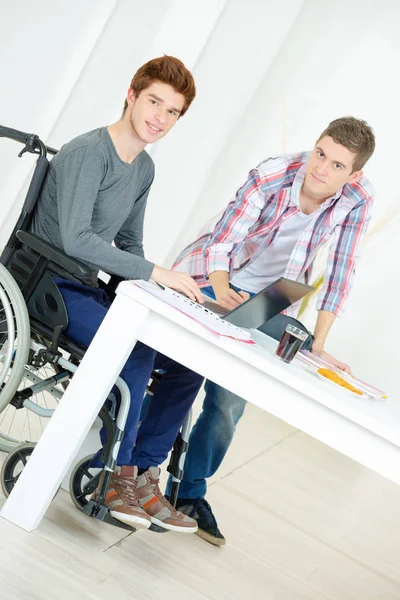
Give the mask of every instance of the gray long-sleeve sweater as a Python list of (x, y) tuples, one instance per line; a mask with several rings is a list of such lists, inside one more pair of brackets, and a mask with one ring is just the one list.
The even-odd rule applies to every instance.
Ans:
[(70, 256), (78, 259), (94, 267), (92, 280), (84, 283), (96, 284), (98, 269), (129, 279), (150, 279), (154, 264), (144, 259), (143, 244), (143, 224), (148, 193), (154, 177), (154, 164), (149, 155), (143, 150), (130, 165), (119, 158), (107, 128), (99, 128), (76, 138), (64, 145), (51, 162), (32, 221), (31, 231), (60, 249)]

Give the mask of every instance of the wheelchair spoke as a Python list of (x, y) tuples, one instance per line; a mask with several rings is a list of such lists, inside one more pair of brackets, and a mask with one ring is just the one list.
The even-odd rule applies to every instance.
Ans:
[(3, 412), (0, 419), (0, 429), (1, 427), (1, 426), (6, 416), (9, 409), (10, 409), (9, 405)]
[(45, 408), (47, 409), (48, 407), (45, 394), (43, 392), (42, 394), (42, 398)]
[(25, 454), (21, 452), (20, 451), (17, 455), (20, 459), (24, 466), (27, 464), (27, 460)]
[(5, 479), (5, 483), (10, 484), (14, 485), (12, 486), (14, 487), (19, 478), (21, 473), (19, 473), (19, 474), (13, 477)]
[(93, 478), (93, 476), (89, 471), (88, 469), (84, 468), (82, 468), (81, 472), (85, 475), (86, 475), (89, 480)]
[(78, 501), (86, 497), (87, 494), (85, 492), (81, 492), (83, 493), (78, 494), (75, 496)]
[[(53, 376), (57, 368), (49, 363), (43, 366), (35, 366), (33, 359), (39, 358), (37, 345), (45, 350), (47, 342), (31, 330), (26, 303), (16, 281), (5, 267), (0, 263), (0, 414), (0, 448), (10, 453), (10, 446), (20, 446), (28, 442), (36, 442), (44, 430), (51, 414), (57, 405), (64, 392), (63, 384), (57, 384), (51, 388), (45, 389), (29, 398), (30, 409), (23, 406), (17, 409), (10, 404), (17, 393)], [(39, 411), (35, 411), (34, 403)]]
[(32, 440), (32, 434), (31, 430), (30, 415), (31, 415), (30, 411), (27, 410), (27, 418), (29, 435), (29, 439)]
[(29, 460), (34, 448), (34, 444), (21, 444), (7, 455), (4, 461), (1, 473), (1, 487), (6, 496), (12, 491), (26, 465)]
[(1, 416), (0, 425), (0, 447), (9, 451), (9, 445), (19, 441), (6, 435), (14, 429), (18, 419), (14, 419), (15, 411), (9, 404), (18, 388), (23, 377), (24, 367), (28, 359), (30, 343), (30, 326), (26, 303), (15, 280), (4, 266), (0, 264), (0, 392), (0, 411), (6, 414)]
[[(4, 410), (0, 416), (0, 435), (6, 435), (12, 439), (17, 444), (27, 441), (36, 442), (43, 432), (48, 421), (48, 417), (43, 417), (25, 408), (17, 409), (9, 404)], [(46, 379), (54, 375), (54, 368), (47, 366), (41, 367), (37, 369), (30, 365), (25, 367), (25, 373), (18, 389), (24, 389), (38, 382), (39, 379)], [(39, 406), (48, 410), (56, 408), (59, 400), (53, 393), (60, 397), (64, 391), (60, 384), (49, 390), (43, 391), (31, 397), (30, 400)]]
[(71, 497), (74, 503), (79, 510), (83, 510), (83, 508), (87, 503), (89, 498), (98, 486), (102, 470), (96, 467), (90, 467), (91, 460), (93, 459), (93, 454), (80, 460), (72, 471), (69, 484)]
[(14, 410), (10, 425), (9, 426), (8, 430), (7, 435), (10, 436), (10, 432), (16, 415), (16, 411)]

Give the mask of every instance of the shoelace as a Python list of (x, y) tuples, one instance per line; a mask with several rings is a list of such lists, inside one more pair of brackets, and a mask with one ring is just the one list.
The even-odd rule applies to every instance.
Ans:
[(140, 506), (136, 497), (136, 479), (126, 478), (119, 477), (112, 480), (112, 484), (117, 492), (128, 505), (133, 506)]

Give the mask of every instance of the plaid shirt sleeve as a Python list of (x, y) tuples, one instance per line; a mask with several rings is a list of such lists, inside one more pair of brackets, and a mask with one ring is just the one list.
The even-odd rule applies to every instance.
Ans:
[(317, 310), (325, 310), (338, 315), (342, 312), (353, 283), (356, 265), (359, 255), (360, 247), (366, 233), (371, 218), (372, 198), (362, 202), (352, 209), (343, 221), (336, 226), (330, 249), (322, 288), (317, 305)]
[(205, 276), (217, 270), (230, 271), (230, 256), (234, 247), (244, 240), (249, 230), (257, 221), (264, 206), (266, 194), (268, 194), (268, 180), (262, 181), (258, 169), (253, 169), (249, 174), (247, 181), (237, 192), (234, 198), (229, 204), (216, 224), (210, 237), (203, 249)]

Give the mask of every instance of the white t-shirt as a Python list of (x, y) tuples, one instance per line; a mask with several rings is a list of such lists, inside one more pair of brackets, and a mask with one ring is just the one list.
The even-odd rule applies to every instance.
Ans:
[(283, 222), (275, 239), (267, 248), (263, 250), (245, 267), (231, 279), (231, 283), (242, 290), (257, 293), (284, 275), (289, 260), (296, 243), (302, 232), (308, 225), (311, 220), (315, 218), (316, 214), (319, 210), (308, 215), (300, 211), (289, 217)]

